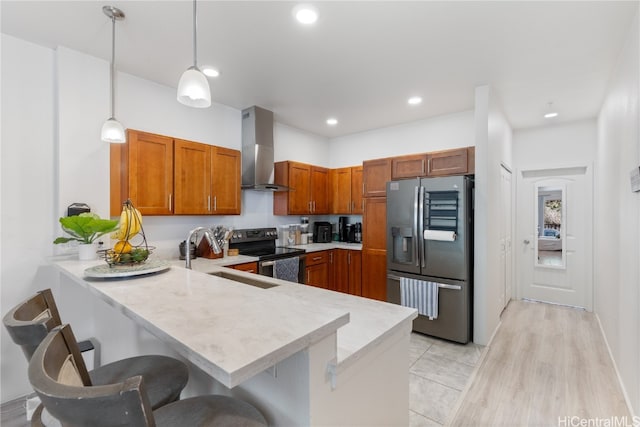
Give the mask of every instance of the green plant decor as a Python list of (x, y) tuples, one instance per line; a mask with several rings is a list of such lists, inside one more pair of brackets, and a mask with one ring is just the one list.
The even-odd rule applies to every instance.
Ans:
[(117, 229), (119, 221), (115, 220), (102, 219), (97, 215), (93, 213), (82, 213), (76, 216), (62, 217), (59, 220), (63, 230), (72, 237), (59, 237), (54, 240), (54, 244), (66, 243), (73, 240), (86, 244), (91, 244), (98, 238)]

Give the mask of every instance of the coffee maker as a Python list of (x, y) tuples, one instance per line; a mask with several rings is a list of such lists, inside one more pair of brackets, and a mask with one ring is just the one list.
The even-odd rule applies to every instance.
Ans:
[(344, 216), (340, 216), (339, 219), (338, 227), (339, 239), (340, 242), (348, 242), (349, 238), (348, 229), (348, 217)]

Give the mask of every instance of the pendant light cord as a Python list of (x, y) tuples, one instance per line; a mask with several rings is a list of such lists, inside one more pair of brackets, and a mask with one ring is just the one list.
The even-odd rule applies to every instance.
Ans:
[(193, 3), (193, 47), (194, 67), (197, 68), (197, 17), (196, 0), (194, 0)]
[(110, 81), (111, 91), (110, 95), (111, 99), (111, 118), (115, 118), (114, 110), (115, 110), (114, 92), (115, 92), (114, 84), (115, 72), (115, 25), (116, 21), (115, 16), (112, 16), (112, 52), (110, 68)]

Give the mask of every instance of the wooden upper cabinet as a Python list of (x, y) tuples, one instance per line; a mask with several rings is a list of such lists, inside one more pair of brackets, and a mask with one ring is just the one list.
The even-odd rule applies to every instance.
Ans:
[(290, 192), (274, 192), (274, 215), (328, 214), (330, 210), (329, 183), (329, 169), (297, 162), (285, 161), (275, 163), (275, 184), (289, 186)]
[(363, 166), (351, 167), (351, 192), (352, 214), (362, 214), (364, 206), (363, 205)]
[(411, 155), (396, 157), (392, 158), (392, 180), (407, 178), (423, 177), (427, 175), (427, 154), (419, 154), (415, 155)]
[(240, 214), (241, 206), (240, 188), (241, 184), (241, 156), (239, 151), (130, 129), (128, 133), (128, 142), (124, 144), (112, 144), (110, 150), (111, 216), (120, 215), (123, 201), (130, 198), (143, 215), (173, 215)]
[(211, 154), (211, 195), (212, 199), (211, 204), (211, 213), (220, 215), (237, 214), (241, 214), (241, 155), (240, 151), (221, 147), (212, 147)]
[(111, 183), (111, 207), (110, 212), (113, 217), (119, 215), (122, 209), (122, 204), (126, 199), (130, 199), (143, 215), (172, 215), (173, 200), (174, 168), (174, 159), (173, 138), (160, 135), (132, 130), (127, 130), (127, 144), (111, 144), (111, 169), (110, 173)]
[(427, 176), (443, 176), (467, 174), (468, 173), (468, 149), (466, 148), (427, 153)]
[(475, 174), (475, 146), (473, 147), (469, 147), (467, 148), (468, 162), (468, 174)]
[(351, 195), (352, 186), (351, 188), (352, 171), (350, 167), (340, 168), (331, 170), (331, 177), (330, 181), (332, 205), (331, 212), (333, 214), (346, 214), (351, 213), (352, 204)]
[(355, 166), (330, 170), (330, 182), (331, 210), (331, 214), (362, 214), (363, 205), (362, 204), (362, 176), (363, 170), (362, 166)]
[(174, 139), (174, 157), (175, 165), (174, 172), (175, 200), (174, 214), (204, 215), (212, 213), (211, 208), (211, 146), (199, 143), (176, 139)]
[(330, 214), (330, 205), (331, 201), (329, 191), (329, 169), (316, 166), (311, 166), (311, 183), (310, 188), (311, 214)]
[(386, 182), (391, 180), (391, 158), (386, 158), (384, 159), (371, 160), (363, 162), (363, 173), (364, 197), (386, 197)]

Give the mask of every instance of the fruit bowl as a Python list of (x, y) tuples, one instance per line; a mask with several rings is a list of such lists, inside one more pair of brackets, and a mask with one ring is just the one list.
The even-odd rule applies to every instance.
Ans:
[(121, 265), (131, 265), (144, 263), (155, 248), (148, 246), (132, 247), (129, 252), (119, 252), (113, 249), (100, 250), (98, 252), (110, 266)]

